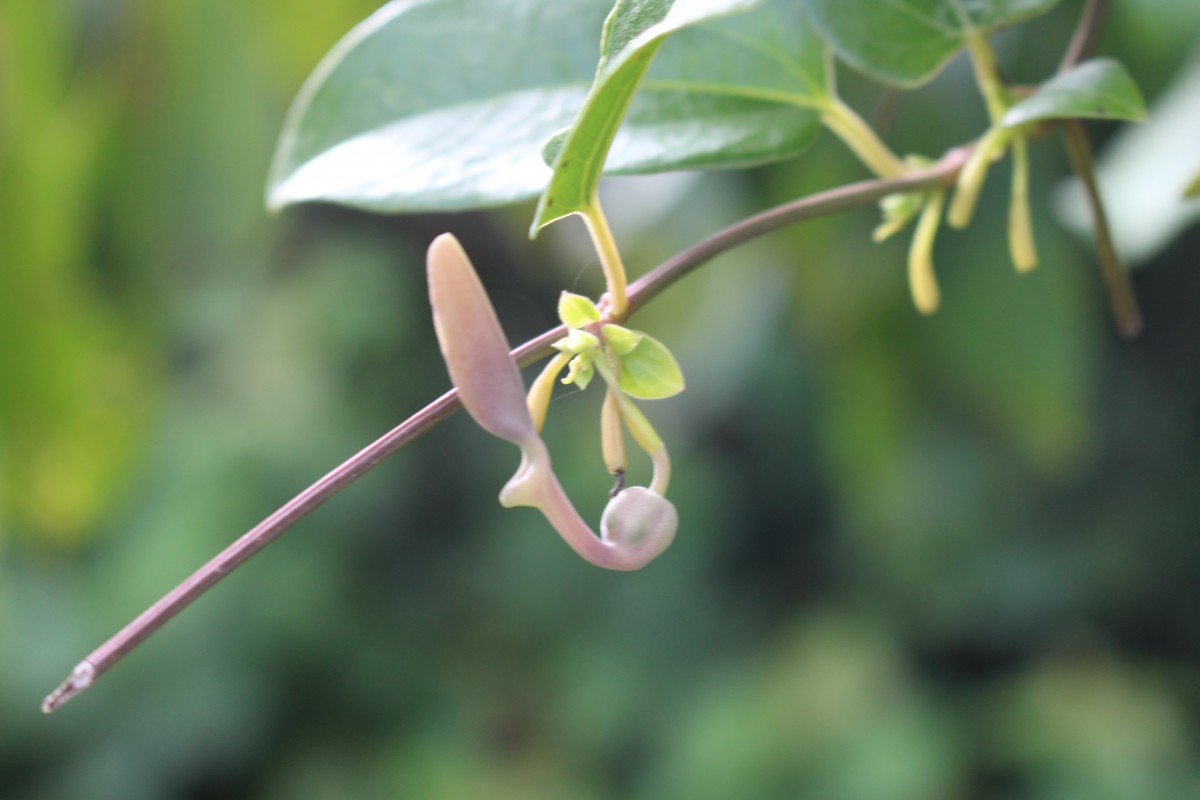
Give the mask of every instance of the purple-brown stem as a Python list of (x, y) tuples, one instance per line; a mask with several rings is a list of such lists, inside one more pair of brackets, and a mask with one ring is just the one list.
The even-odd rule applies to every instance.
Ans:
[(1131, 339), (1139, 334), (1143, 326), (1143, 321), (1129, 275), (1115, 247), (1096, 179), (1091, 148), (1082, 123), (1076, 119), (1063, 122), (1064, 141), (1071, 165), (1083, 187), (1093, 223), (1093, 236), (1097, 251), (1097, 261), (1114, 321), (1122, 338)]

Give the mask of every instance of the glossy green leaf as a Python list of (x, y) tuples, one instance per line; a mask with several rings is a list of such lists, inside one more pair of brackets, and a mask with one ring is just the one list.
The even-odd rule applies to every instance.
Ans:
[(643, 334), (636, 346), (620, 359), (619, 386), (627, 394), (638, 399), (660, 399), (676, 395), (684, 389), (684, 379), (678, 364), (668, 349), (658, 340)]
[[(721, 17), (749, 11), (762, 0), (620, 0), (605, 24), (600, 63), (593, 86), (573, 126), (563, 142), (554, 149), (554, 175), (539, 202), (531, 232), (534, 236), (539, 228), (561, 217), (580, 211), (592, 201), (611, 146), (640, 82), (667, 36), (684, 28)], [(700, 128), (690, 115), (675, 113), (676, 120), (683, 116), (685, 135)]]
[[(597, 75), (598, 35), (613, 0), (576, 0), (569, 4), (522, 0), (427, 0), (389, 3), (340, 42), (307, 81), (289, 115), (275, 155), (268, 184), (268, 204), (275, 209), (314, 199), (385, 212), (448, 210), (499, 205), (537, 196), (553, 174), (543, 161), (542, 148), (555, 132), (569, 129)], [(689, 168), (742, 166), (795, 155), (810, 144), (818, 128), (814, 113), (795, 105), (826, 84), (824, 48), (791, 0), (771, 0), (753, 13), (679, 30), (662, 49), (618, 136), (605, 171), (630, 174)], [(610, 38), (604, 69), (615, 69), (627, 46), (637, 47), (638, 27), (618, 27)], [(753, 1), (700, 3), (690, 0), (657, 22), (675, 28), (697, 15), (701, 6), (750, 7)], [(643, 13), (671, 5), (642, 3)]]
[(596, 39), (612, 0), (579, 0), (569, 3), (547, 3), (540, 0), (394, 0), (362, 23), (337, 44), (304, 84), (290, 112), (276, 150), (268, 183), (268, 206), (277, 209), (300, 201), (322, 200), (386, 212), (458, 209), (501, 204), (536, 196), (552, 174), (539, 154), (546, 138), (572, 121), (592, 82), (599, 53)]
[[(794, 156), (810, 146), (820, 126), (810, 105), (828, 92), (827, 49), (793, 0), (768, 0), (754, 11), (690, 27), (673, 33), (662, 46), (633, 99), (623, 125), (618, 131), (604, 167), (604, 174), (632, 174), (691, 168), (739, 167)], [(573, 128), (559, 132), (545, 148), (546, 163), (554, 163)]]
[(1059, 0), (801, 0), (817, 28), (844, 61), (884, 82), (904, 86), (914, 86), (929, 80), (962, 47), (966, 37), (975, 33), (984, 34), (996, 28), (1048, 12)]
[(1073, 69), (1049, 80), (1033, 93), (1010, 108), (1001, 121), (1004, 126), (1011, 127), (1043, 120), (1069, 118), (1086, 118), (1140, 120), (1145, 119), (1145, 109), (1141, 94), (1125, 67), (1113, 59), (1096, 59), (1079, 64)]

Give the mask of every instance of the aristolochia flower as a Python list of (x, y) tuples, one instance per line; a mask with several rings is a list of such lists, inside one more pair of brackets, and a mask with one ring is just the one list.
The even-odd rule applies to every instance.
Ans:
[[(444, 359), (465, 410), (489, 433), (518, 445), (523, 453), (519, 468), (500, 493), (500, 503), (506, 507), (530, 506), (538, 509), (576, 552), (594, 565), (617, 570), (632, 570), (644, 566), (669, 546), (679, 525), (676, 509), (662, 494), (669, 476), (664, 446), (642, 416), (623, 393), (617, 392), (621, 415), (640, 444), (657, 452), (654, 488), (628, 487), (613, 495), (602, 515), (599, 537), (592, 532), (567, 497), (552, 468), (550, 457), (529, 409), (520, 375), (492, 306), (465, 252), (453, 236), (445, 233), (434, 240), (428, 251), (427, 270), (435, 328)], [(616, 381), (607, 365), (591, 352), (600, 342), (594, 335), (579, 330), (574, 353), (560, 352), (552, 379), (568, 358), (587, 358), (592, 367)], [(543, 391), (536, 382), (529, 401), (544, 415), (545, 405), (535, 398), (549, 395), (549, 381)], [(576, 380), (584, 367), (576, 367)]]

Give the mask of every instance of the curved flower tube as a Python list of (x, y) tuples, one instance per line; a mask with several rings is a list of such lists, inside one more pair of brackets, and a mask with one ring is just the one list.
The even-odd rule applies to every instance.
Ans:
[(434, 324), (442, 354), (465, 409), (487, 432), (521, 447), (522, 459), (518, 470), (501, 491), (499, 500), (504, 507), (525, 506), (536, 507), (574, 550), (592, 564), (617, 571), (642, 568), (670, 545), (679, 523), (674, 505), (653, 489), (629, 486), (612, 497), (602, 514), (599, 537), (585, 523), (565, 493), (552, 468), (549, 453), (530, 414), (521, 378), (491, 303), (464, 250), (452, 234), (444, 234), (434, 239), (428, 251), (427, 270)]

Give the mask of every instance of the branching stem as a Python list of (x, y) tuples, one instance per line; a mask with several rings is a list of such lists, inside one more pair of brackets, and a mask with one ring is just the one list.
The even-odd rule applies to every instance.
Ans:
[[(460, 406), (456, 389), (451, 389), (395, 428), (355, 454), (244, 534), (86, 657), (62, 685), (46, 698), (41, 709), (48, 714), (87, 688), (128, 653), (216, 583), (332, 497), (394, 453), (453, 414)], [(776, 229), (798, 222), (872, 204), (890, 194), (952, 185), (968, 151), (956, 147), (931, 167), (891, 179), (878, 179), (854, 183), (792, 201), (744, 219), (690, 247), (635, 281), (629, 288), (624, 314), (612, 313), (609, 320), (618, 323), (658, 295), (676, 281), (719, 254)], [(566, 325), (559, 325), (511, 351), (520, 366), (527, 366), (555, 352), (550, 345), (567, 335)]]
[(1077, 64), (1090, 56), (1100, 32), (1104, 18), (1111, 4), (1110, 0), (1087, 0), (1071, 41), (1058, 69), (1060, 73), (1068, 71)]
[(1138, 335), (1144, 325), (1128, 273), (1121, 260), (1114, 245), (1095, 175), (1091, 148), (1082, 124), (1075, 119), (1063, 122), (1064, 141), (1072, 167), (1083, 186), (1093, 221), (1093, 233), (1097, 251), (1097, 260), (1115, 323), (1121, 335), (1128, 340)]

